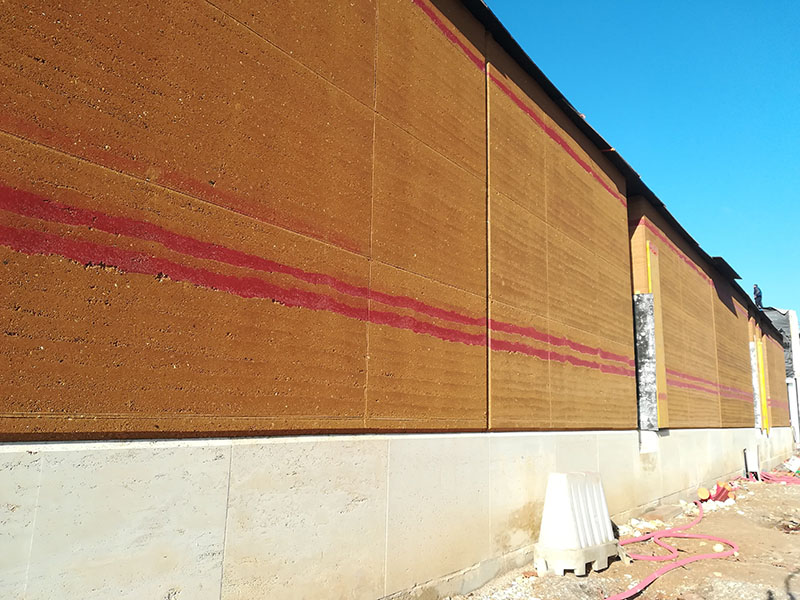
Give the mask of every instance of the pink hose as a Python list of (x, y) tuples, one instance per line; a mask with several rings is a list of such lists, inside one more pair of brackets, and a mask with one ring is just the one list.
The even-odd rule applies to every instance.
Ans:
[[(731, 541), (716, 537), (707, 535), (682, 533), (700, 522), (703, 516), (702, 504), (696, 500), (699, 511), (697, 518), (688, 524), (654, 532), (639, 537), (620, 540), (620, 546), (652, 539), (657, 545), (669, 551), (669, 554), (653, 556), (645, 555), (629, 554), (631, 559), (646, 561), (665, 561), (672, 560), (678, 557), (678, 549), (663, 541), (662, 538), (682, 538), (701, 539), (728, 545), (730, 549), (723, 552), (694, 555), (682, 559), (658, 569), (641, 581), (635, 586), (623, 592), (607, 598), (607, 600), (624, 600), (637, 594), (661, 576), (675, 569), (700, 560), (716, 558), (725, 558), (733, 555), (739, 551), (738, 545)], [(771, 483), (782, 483), (796, 485), (800, 485), (800, 478), (790, 475), (784, 475), (762, 472), (761, 477), (763, 481)], [(755, 478), (748, 474), (747, 480), (754, 482)]]
[(761, 474), (762, 480), (767, 482), (774, 483), (783, 483), (796, 485), (800, 485), (800, 478), (796, 477), (792, 475), (782, 475), (774, 473), (770, 473), (762, 472)]
[(638, 537), (620, 540), (620, 546), (652, 539), (656, 544), (669, 551), (667, 555), (652, 556), (631, 554), (630, 557), (636, 560), (651, 561), (665, 561), (677, 558), (678, 552), (676, 548), (665, 542), (660, 538), (682, 538), (701, 539), (721, 543), (731, 547), (724, 552), (693, 555), (682, 559), (660, 568), (641, 581), (635, 586), (623, 592), (607, 598), (607, 600), (624, 600), (638, 594), (659, 577), (675, 569), (700, 560), (716, 558), (725, 558), (731, 556), (739, 550), (738, 546), (733, 542), (717, 537), (707, 535), (683, 533), (683, 532), (699, 523), (703, 516), (703, 508), (699, 502), (695, 502), (699, 508), (699, 513), (696, 519), (685, 525), (658, 531)]

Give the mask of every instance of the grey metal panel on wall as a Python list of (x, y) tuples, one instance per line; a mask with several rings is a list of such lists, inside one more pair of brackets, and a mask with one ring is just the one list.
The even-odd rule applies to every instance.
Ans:
[(658, 423), (656, 360), (654, 295), (648, 294), (634, 294), (634, 321), (637, 385), (639, 424), (639, 430), (655, 431), (659, 430)]

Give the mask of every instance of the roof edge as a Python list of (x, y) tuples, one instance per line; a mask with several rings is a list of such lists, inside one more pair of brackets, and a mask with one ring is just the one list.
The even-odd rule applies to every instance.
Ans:
[(761, 312), (735, 279), (742, 279), (722, 257), (711, 257), (666, 208), (664, 204), (644, 182), (641, 177), (625, 159), (595, 130), (533, 61), (483, 0), (462, 0), (463, 4), (493, 37), (496, 42), (501, 46), (544, 91), (547, 95), (567, 117), (608, 159), (611, 164), (618, 169), (625, 179), (627, 196), (642, 196), (652, 205), (661, 216), (692, 248), (708, 265), (722, 275), (745, 299), (750, 313), (755, 315), (763, 331), (769, 331), (782, 341), (782, 336), (766, 315)]

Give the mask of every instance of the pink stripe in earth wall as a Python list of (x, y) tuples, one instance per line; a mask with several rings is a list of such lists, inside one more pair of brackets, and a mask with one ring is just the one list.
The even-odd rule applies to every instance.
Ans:
[(605, 373), (634, 377), (635, 373), (633, 370), (618, 366), (599, 363), (568, 355), (561, 354), (556, 352), (538, 349), (523, 343), (506, 341), (495, 338), (490, 338), (490, 348), (493, 350), (499, 350), (519, 353), (540, 358), (544, 360), (553, 360), (568, 364), (595, 369)]
[(726, 393), (678, 380), (669, 378), (667, 378), (668, 385), (691, 390), (697, 391), (711, 395), (720, 396), (725, 399), (746, 402), (752, 403), (753, 399), (752, 395), (745, 397), (737, 395), (726, 395)]
[(718, 395), (718, 390), (713, 390), (694, 384), (669, 378), (667, 378), (668, 385), (686, 389), (698, 391), (709, 394), (714, 395)]
[(567, 152), (570, 157), (574, 160), (608, 192), (620, 202), (624, 208), (628, 206), (625, 198), (611, 187), (587, 162), (582, 159), (563, 137), (559, 135), (556, 131), (545, 123), (530, 107), (502, 82), (494, 75), (490, 73), (489, 77), (492, 82), (544, 131), (547, 135)]
[(427, 334), (445, 340), (471, 345), (486, 345), (485, 335), (469, 333), (442, 327), (399, 314), (356, 307), (343, 303), (323, 294), (279, 286), (258, 278), (227, 275), (184, 265), (138, 252), (97, 244), (92, 242), (72, 240), (55, 235), (0, 226), (0, 243), (20, 252), (31, 254), (56, 254), (83, 264), (105, 264), (129, 273), (152, 275), (165, 274), (172, 280), (186, 282), (202, 287), (226, 292), (245, 298), (261, 298), (273, 300), (286, 306), (328, 311), (362, 321), (368, 321)]
[(730, 392), (752, 398), (752, 393), (741, 389), (722, 385), (706, 379), (696, 376), (684, 373), (671, 369), (666, 369), (667, 373), (676, 377), (693, 381), (711, 386), (720, 390)]
[(485, 326), (486, 318), (466, 316), (457, 312), (430, 306), (408, 297), (394, 296), (351, 284), (326, 274), (311, 272), (257, 256), (172, 232), (152, 223), (121, 217), (111, 216), (101, 212), (66, 205), (15, 189), (0, 186), (0, 209), (26, 216), (62, 224), (91, 227), (109, 233), (158, 243), (171, 250), (200, 259), (212, 260), (230, 265), (268, 273), (282, 273), (311, 284), (328, 286), (341, 293), (360, 298), (370, 299), (401, 308), (413, 309), (433, 317), (467, 325)]
[(635, 366), (635, 360), (597, 348), (578, 343), (568, 339), (543, 333), (531, 327), (525, 327), (493, 320), (489, 320), (489, 326), (492, 331), (497, 331), (524, 336), (556, 346), (563, 346), (584, 354), (592, 354), (604, 359), (623, 363), (631, 366)]
[(460, 49), (475, 66), (481, 70), (485, 70), (485, 61), (478, 56), (451, 30), (447, 26), (432, 7), (427, 4), (424, 0), (412, 0), (413, 4), (420, 8), (423, 12), (448, 40)]
[(727, 396), (721, 392), (720, 397), (725, 400), (731, 400), (737, 402), (742, 402), (748, 404), (752, 406), (754, 402), (752, 395), (750, 398), (744, 398), (736, 396)]
[[(493, 74), (489, 74), (489, 79), (528, 116), (554, 141), (561, 147), (590, 175), (608, 192), (618, 200), (623, 206), (627, 206), (626, 199), (609, 185), (587, 162), (583, 160), (564, 138), (556, 131), (545, 123), (529, 106)], [(452, 44), (459, 48), (478, 69), (486, 72), (486, 64), (484, 60), (475, 54), (439, 16), (436, 10), (424, 0), (412, 0), (413, 4), (417, 6)]]
[[(154, 167), (158, 174), (152, 182), (163, 188), (188, 195), (208, 203), (254, 219), (320, 240), (326, 241), (354, 253), (360, 253), (357, 244), (352, 240), (340, 237), (329, 232), (322, 236), (312, 225), (294, 219), (291, 224), (270, 209), (266, 203), (259, 203), (242, 194), (213, 187), (205, 183), (171, 170), (164, 166), (130, 158), (137, 153), (120, 149), (116, 152), (101, 148), (105, 144), (96, 139), (91, 143), (85, 142), (93, 136), (86, 132), (71, 136), (44, 128), (40, 123), (28, 121), (0, 112), (0, 131), (59, 150), (68, 154), (111, 169), (150, 181), (148, 169)], [(75, 139), (83, 141), (80, 151), (76, 151)]]
[[(485, 333), (475, 334), (439, 326), (407, 316), (351, 306), (323, 294), (279, 286), (258, 278), (227, 275), (184, 265), (138, 252), (98, 244), (91, 242), (67, 239), (56, 235), (0, 225), (0, 244), (22, 253), (33, 254), (58, 255), (83, 264), (104, 264), (128, 273), (152, 275), (165, 274), (171, 280), (229, 293), (245, 298), (260, 298), (272, 300), (286, 306), (331, 312), (353, 319), (408, 330), (447, 341), (474, 346), (487, 346)], [(523, 353), (527, 355), (598, 370), (604, 373), (634, 377), (634, 372), (625, 368), (588, 361), (580, 358), (544, 350), (539, 350), (527, 345), (492, 339), (490, 345), (492, 350)]]
[[(393, 295), (350, 284), (326, 274), (311, 272), (295, 267), (172, 232), (152, 223), (121, 217), (117, 217), (93, 210), (64, 205), (21, 190), (0, 186), (0, 209), (25, 216), (62, 224), (90, 227), (115, 235), (121, 235), (158, 243), (171, 250), (194, 258), (211, 260), (237, 267), (247, 268), (261, 272), (286, 274), (307, 283), (326, 286), (339, 292), (354, 297), (369, 299), (397, 308), (407, 309), (446, 321), (471, 326), (486, 327), (488, 321), (482, 317), (474, 317), (427, 304), (409, 297)], [(490, 330), (518, 335), (556, 346), (566, 347), (581, 353), (595, 355), (605, 360), (615, 361), (634, 366), (634, 360), (626, 357), (564, 338), (550, 335), (535, 329), (491, 319), (488, 324)]]
[[(327, 286), (341, 293), (354, 297), (372, 299), (390, 306), (411, 310), (446, 321), (472, 326), (485, 326), (486, 320), (481, 317), (474, 317), (429, 305), (409, 297), (393, 295), (350, 284), (326, 274), (310, 272), (263, 258), (172, 232), (154, 224), (122, 217), (115, 217), (96, 211), (64, 205), (23, 191), (0, 186), (0, 208), (26, 216), (64, 224), (90, 227), (116, 235), (122, 235), (159, 243), (171, 250), (200, 259), (212, 260), (233, 266), (247, 268), (262, 272), (287, 274), (307, 283)], [(495, 320), (488, 320), (490, 330), (526, 337), (554, 346), (565, 347), (580, 353), (594, 355), (605, 360), (620, 362), (635, 367), (635, 360), (605, 350), (576, 342), (567, 338), (550, 335), (532, 328)], [(674, 376), (718, 387), (714, 383), (702, 378), (672, 370), (667, 371)], [(541, 358), (540, 352), (525, 344), (519, 344), (520, 352)], [(581, 359), (565, 360), (577, 366), (598, 365), (589, 361), (584, 364), (576, 363)], [(373, 311), (377, 319), (393, 314)], [(737, 393), (749, 397), (748, 393), (732, 388), (725, 388)], [(698, 386), (690, 388), (710, 393), (715, 393)], [(558, 360), (563, 356), (557, 353), (551, 358)], [(499, 348), (512, 342), (498, 342)], [(687, 387), (673, 380), (672, 385)], [(406, 329), (418, 329), (416, 323)], [(615, 372), (604, 366), (605, 372)], [(451, 339), (448, 332), (443, 339)], [(441, 328), (446, 332), (455, 330)]]

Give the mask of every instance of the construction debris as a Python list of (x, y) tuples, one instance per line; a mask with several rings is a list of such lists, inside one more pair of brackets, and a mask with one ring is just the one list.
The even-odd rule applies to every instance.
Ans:
[(786, 533), (796, 533), (800, 532), (800, 522), (796, 519), (792, 518), (790, 519), (786, 519), (782, 521), (778, 524), (778, 528)]
[[(720, 600), (766, 598), (770, 590), (784, 590), (787, 580), (793, 594), (800, 598), (800, 575), (792, 575), (800, 563), (800, 548), (797, 544), (799, 519), (796, 507), (800, 505), (800, 486), (753, 482), (739, 480), (731, 483), (738, 497), (733, 504), (710, 500), (702, 505), (708, 516), (694, 528), (698, 533), (734, 539), (741, 548), (739, 553), (722, 560), (699, 561), (673, 571), (660, 578), (638, 596), (636, 600)], [(653, 570), (653, 564), (635, 560), (627, 563), (624, 550), (620, 560), (612, 563), (607, 570), (580, 578), (570, 577), (564, 578), (546, 574), (538, 577), (521, 577), (523, 571), (532, 569), (528, 565), (494, 580), (482, 588), (463, 596), (456, 596), (452, 600), (530, 600), (534, 598), (549, 600), (598, 600), (637, 586)], [(721, 553), (717, 543), (704, 540), (678, 539), (672, 540), (682, 556), (689, 554), (708, 552)], [(697, 516), (697, 506), (684, 502), (680, 504), (685, 514), (661, 521), (666, 526), (686, 524)], [(620, 525), (621, 538), (628, 537), (631, 533), (621, 533), (639, 528), (640, 533), (657, 520), (640, 517)], [(658, 549), (653, 554), (667, 552)]]
[(796, 474), (800, 473), (800, 457), (794, 456), (789, 459), (782, 464), (782, 469), (788, 472)]

